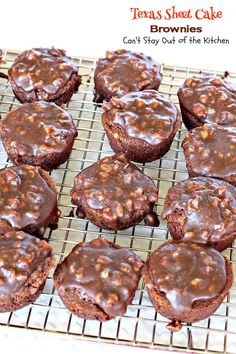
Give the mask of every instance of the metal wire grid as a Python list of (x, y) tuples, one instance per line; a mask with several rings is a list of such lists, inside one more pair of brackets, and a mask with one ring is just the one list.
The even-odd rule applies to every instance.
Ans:
[[(81, 319), (69, 313), (64, 307), (54, 288), (51, 273), (48, 278), (43, 293), (33, 304), (13, 313), (6, 313), (0, 314), (0, 324), (4, 326), (55, 333), (66, 334), (75, 338), (155, 348), (160, 348), (168, 350), (216, 353), (236, 353), (236, 283), (232, 288), (227, 298), (217, 311), (209, 318), (194, 324), (185, 324), (180, 332), (174, 333), (169, 332), (165, 327), (168, 320), (157, 314), (150, 302), (142, 279), (141, 280), (133, 302), (129, 307), (125, 316), (103, 323)], [(113, 153), (108, 143), (101, 124), (101, 107), (93, 103), (93, 77), (96, 59), (81, 57), (75, 57), (82, 79), (82, 83), (78, 93), (74, 94), (67, 107), (73, 118), (78, 130), (78, 136), (75, 142), (70, 159), (51, 174), (57, 183), (58, 193), (58, 203), (62, 213), (58, 229), (53, 231), (47, 231), (46, 236), (53, 248), (57, 263), (63, 260), (77, 242), (88, 241), (100, 235), (104, 235), (111, 241), (132, 249), (145, 260), (148, 254), (169, 237), (165, 222), (161, 221), (160, 228), (146, 226), (142, 223), (127, 230), (116, 232), (108, 232), (93, 225), (87, 220), (80, 220), (71, 216), (70, 211), (75, 207), (71, 204), (70, 193), (74, 176), (80, 171), (94, 162)], [(159, 199), (156, 209), (159, 214), (161, 213), (165, 196), (169, 188), (178, 181), (188, 178), (181, 147), (181, 141), (186, 132), (183, 126), (178, 132), (169, 152), (163, 158), (158, 161), (147, 164), (137, 164), (141, 169), (152, 178), (159, 188)], [(199, 73), (199, 70), (181, 67), (162, 65), (163, 80), (161, 85), (160, 92), (170, 97), (174, 102), (178, 104), (176, 93), (178, 88), (186, 77)], [(0, 113), (2, 118), (10, 110), (18, 105), (7, 81), (0, 78)], [(6, 64), (1, 64), (1, 71), (6, 71), (11, 65), (18, 52), (11, 50), (7, 50), (3, 53)], [(10, 164), (2, 145), (0, 145), (0, 169)], [(224, 252), (230, 259), (236, 269), (236, 248), (233, 247)], [(223, 76), (222, 72), (201, 70), (205, 73)], [(232, 74), (229, 81), (236, 82), (236, 74)]]

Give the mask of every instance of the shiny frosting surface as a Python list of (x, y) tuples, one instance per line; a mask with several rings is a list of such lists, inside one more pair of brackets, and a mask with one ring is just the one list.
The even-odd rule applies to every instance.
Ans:
[(17, 86), (27, 92), (35, 90), (42, 90), (50, 94), (56, 94), (58, 90), (67, 84), (73, 73), (77, 73), (77, 67), (70, 57), (66, 56), (65, 51), (54, 48), (33, 48), (33, 49), (22, 52), (16, 59), (9, 71), (9, 75)]
[(181, 103), (185, 109), (196, 117), (200, 122), (211, 123), (216, 123), (226, 125), (236, 125), (236, 86), (220, 78), (209, 76), (204, 76), (198, 77), (189, 78), (185, 81), (183, 86), (179, 89), (178, 94)]
[(95, 87), (98, 83), (103, 89), (103, 91), (108, 93), (111, 95), (120, 96), (131, 91), (139, 91), (148, 88), (158, 88), (160, 84), (162, 76), (160, 73), (160, 64), (154, 60), (152, 58), (141, 53), (136, 53), (124, 50), (118, 50), (113, 52), (108, 52), (105, 58), (99, 59), (95, 73)]
[(153, 281), (155, 289), (164, 293), (167, 299), (177, 314), (186, 311), (190, 311), (196, 301), (207, 300), (213, 299), (219, 295), (223, 289), (226, 283), (226, 270), (224, 257), (221, 253), (212, 248), (205, 245), (190, 243), (169, 242), (161, 246), (150, 255), (148, 262), (149, 275)]
[(223, 179), (236, 174), (236, 126), (223, 126), (216, 124), (205, 124), (202, 126), (194, 129), (188, 132), (182, 144), (185, 156), (188, 163), (188, 167), (196, 174), (219, 178)]
[(120, 153), (103, 159), (87, 168), (78, 174), (75, 178), (75, 183), (71, 193), (73, 202), (79, 206), (85, 202), (90, 208), (101, 212), (105, 220), (110, 221), (118, 219), (122, 222), (126, 222), (133, 214), (139, 210), (145, 213), (151, 212), (154, 204), (157, 200), (158, 194), (158, 190), (150, 178), (142, 173), (142, 172), (126, 159), (124, 155)]
[(105, 113), (108, 119), (108, 123), (120, 127), (128, 137), (140, 139), (145, 141), (150, 144), (158, 144), (169, 137), (173, 132), (176, 123), (178, 112), (177, 108), (173, 102), (168, 98), (154, 90), (146, 90), (139, 92), (128, 93), (120, 98), (113, 97), (109, 102), (104, 104)]
[(142, 260), (130, 250), (126, 248), (117, 248), (102, 237), (88, 243), (78, 244), (66, 258), (64, 261), (66, 268), (63, 273), (62, 279), (59, 286), (60, 289), (65, 290), (72, 288), (80, 290), (84, 296), (100, 307), (105, 312), (113, 317), (124, 314), (136, 288), (140, 277), (143, 264)]
[(27, 165), (10, 167), (0, 170), (0, 220), (5, 220), (13, 229), (23, 229), (26, 227), (33, 227), (37, 228), (46, 223), (52, 213), (56, 210), (57, 200), (56, 194), (50, 187), (41, 174), (39, 168)]
[(219, 241), (223, 235), (233, 232), (236, 232), (236, 192), (233, 186), (226, 182), (211, 178), (205, 177), (194, 177), (178, 183), (169, 190), (164, 205), (162, 216), (163, 218), (167, 218), (175, 213), (180, 213), (184, 215), (183, 234), (184, 241), (185, 240), (202, 243), (207, 243), (210, 238), (213, 241)]
[(31, 276), (34, 271), (38, 269), (47, 257), (51, 256), (52, 250), (50, 245), (46, 241), (37, 239), (37, 238), (21, 231), (16, 232), (14, 231), (10, 231), (1, 237), (0, 248), (0, 294), (10, 294), (11, 292), (15, 292), (21, 289)]
[(22, 156), (26, 155), (39, 156), (57, 152), (59, 153), (64, 151), (67, 145), (72, 143), (77, 133), (77, 132), (70, 114), (53, 103), (42, 101), (35, 101), (37, 102), (23, 104), (16, 109), (7, 114), (7, 116), (0, 122), (1, 134), (6, 140), (8, 148), (9, 147), (16, 150), (16, 154)]

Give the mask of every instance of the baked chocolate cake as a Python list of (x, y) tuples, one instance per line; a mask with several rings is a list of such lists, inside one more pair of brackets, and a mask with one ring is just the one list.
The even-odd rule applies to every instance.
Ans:
[(72, 203), (77, 205), (77, 216), (81, 218), (87, 217), (93, 223), (101, 228), (112, 230), (119, 230), (126, 229), (137, 224), (143, 219), (148, 225), (157, 226), (159, 223), (157, 215), (153, 212), (153, 208), (158, 196), (158, 191), (152, 180), (134, 165), (127, 160), (124, 154), (120, 153), (109, 157), (106, 157), (85, 169), (76, 176), (74, 180), (74, 187), (71, 191)]
[(222, 126), (215, 124), (205, 124), (188, 132), (182, 143), (183, 150), (186, 162), (186, 166), (190, 177), (199, 176), (214, 177), (230, 183), (236, 186), (236, 126)]
[(21, 230), (39, 237), (42, 237), (47, 227), (56, 228), (58, 223), (60, 212), (57, 206), (57, 200), (56, 187), (55, 183), (48, 173), (40, 168), (28, 165), (8, 167), (0, 170), (0, 236), (13, 229), (16, 230)]
[(48, 274), (54, 263), (51, 246), (46, 241), (37, 239), (37, 238), (21, 231), (11, 231), (1, 236), (0, 247), (0, 312), (4, 312), (13, 311), (23, 307), (34, 302), (41, 293), (44, 287)]
[(58, 106), (54, 103), (42, 101), (35, 101), (37, 102), (27, 103), (22, 105), (8, 113), (5, 118), (0, 121), (0, 135), (6, 151), (9, 157), (16, 165), (27, 164), (38, 166), (48, 171), (56, 168), (67, 160), (71, 152), (75, 137), (77, 136), (77, 131), (70, 114)]
[(181, 322), (193, 323), (209, 317), (221, 304), (231, 288), (233, 281), (233, 273), (231, 263), (219, 252), (213, 248), (206, 245), (186, 242), (169, 241), (163, 244), (150, 254), (144, 268), (144, 277), (147, 289), (151, 302), (158, 313), (170, 319), (173, 322), (166, 327), (173, 331), (181, 330)]
[(236, 86), (221, 78), (209, 76), (203, 76), (201, 77), (193, 77), (186, 80), (183, 85), (178, 91), (179, 100), (183, 121), (188, 130), (201, 126), (205, 123), (216, 123), (221, 125), (236, 126)]
[(8, 72), (9, 80), (16, 98), (22, 103), (38, 100), (52, 101), (59, 105), (68, 102), (75, 91), (77, 91), (82, 79), (78, 74), (77, 67), (71, 58), (67, 56), (64, 50), (53, 48), (32, 48), (34, 49), (27, 50), (18, 55)]
[(103, 104), (104, 112), (102, 118), (103, 126), (106, 132), (110, 145), (115, 152), (123, 152), (127, 158), (134, 161), (143, 163), (157, 160), (167, 153), (173, 140), (180, 123), (180, 115), (178, 110), (174, 103), (168, 98), (154, 90), (145, 90), (140, 92), (131, 92), (119, 98), (114, 97), (107, 103)]
[(126, 311), (128, 305), (131, 304), (140, 279), (143, 265), (142, 260), (131, 250), (110, 242), (103, 237), (84, 243), (80, 243), (74, 247), (72, 251), (56, 269), (54, 275), (54, 280), (55, 286), (63, 302), (69, 311), (82, 318), (96, 320), (105, 321), (123, 315)]
[(221, 251), (230, 246), (236, 237), (236, 191), (233, 186), (226, 182), (211, 178), (203, 177), (195, 177), (179, 182), (169, 190), (165, 200), (162, 218), (166, 219), (170, 233), (173, 239), (200, 243), (204, 243), (216, 248)]
[(95, 85), (94, 92), (94, 101), (100, 104), (104, 100), (109, 101), (112, 96), (121, 96), (129, 92), (140, 91), (147, 89), (153, 89), (158, 90), (161, 82), (162, 76), (160, 72), (160, 64), (154, 60), (152, 58), (141, 53), (137, 53), (120, 49), (122, 50), (111, 51), (107, 51), (105, 58), (100, 58), (95, 69), (94, 80)]

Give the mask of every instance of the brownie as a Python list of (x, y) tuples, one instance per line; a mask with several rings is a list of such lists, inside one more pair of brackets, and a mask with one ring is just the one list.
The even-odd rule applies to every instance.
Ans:
[(18, 55), (8, 72), (9, 80), (16, 98), (22, 103), (38, 100), (52, 101), (59, 105), (68, 102), (75, 91), (77, 91), (81, 81), (76, 65), (70, 57), (66, 56), (66, 51), (54, 48), (34, 48), (30, 50), (27, 50)]
[(190, 177), (201, 176), (212, 177), (224, 180), (236, 186), (236, 126), (221, 126), (214, 123), (212, 124), (205, 124), (188, 132), (183, 140), (182, 145), (186, 162), (186, 166)]
[(144, 268), (144, 279), (151, 302), (158, 313), (172, 321), (166, 328), (175, 331), (181, 329), (181, 322), (191, 323), (199, 321), (208, 317), (218, 308), (228, 293), (233, 281), (233, 274), (231, 262), (214, 248), (201, 244), (170, 241), (163, 244), (150, 254)]
[(60, 212), (57, 206), (57, 200), (56, 187), (55, 183), (48, 173), (40, 168), (28, 165), (22, 165), (20, 166), (8, 167), (0, 170), (0, 236), (13, 229), (17, 230), (21, 230), (42, 238), (47, 226), (56, 229)]
[(174, 103), (168, 98), (154, 90), (145, 90), (140, 92), (131, 92), (119, 98), (114, 97), (108, 102), (103, 104), (104, 112), (102, 116), (103, 126), (106, 132), (110, 145), (115, 152), (123, 152), (128, 159), (138, 162), (150, 162), (158, 159), (167, 153), (173, 140), (180, 123), (180, 115), (178, 110)]
[(77, 216), (81, 218), (87, 217), (93, 223), (101, 228), (111, 230), (119, 230), (126, 229), (137, 224), (144, 218), (146, 224), (152, 226), (157, 226), (159, 221), (157, 215), (153, 212), (153, 208), (158, 196), (158, 190), (151, 179), (147, 176), (138, 168), (127, 160), (124, 154), (120, 153), (109, 157), (106, 157), (85, 169), (76, 176), (74, 180), (74, 187), (71, 191), (72, 203), (77, 205)]
[(51, 246), (46, 241), (37, 239), (37, 238), (21, 231), (11, 231), (2, 235), (0, 245), (0, 261), (1, 265), (0, 270), (0, 312), (4, 312), (13, 311), (23, 307), (34, 302), (36, 298), (40, 295), (44, 287), (48, 274), (54, 263)]
[[(3, 62), (3, 65), (5, 63), (3, 59), (2, 60), (3, 56), (3, 51), (4, 50), (0, 49), (0, 66)], [(0, 71), (0, 78), (8, 79), (8, 75), (7, 75), (4, 73)]]
[(27, 164), (38, 166), (49, 171), (56, 168), (67, 160), (71, 152), (74, 140), (77, 135), (77, 131), (70, 114), (58, 106), (54, 103), (43, 101), (37, 101), (30, 103), (26, 103), (11, 111), (7, 115), (0, 123), (0, 134), (4, 146), (9, 157), (16, 165)]
[(143, 266), (142, 260), (131, 250), (110, 242), (103, 237), (101, 237), (86, 243), (80, 243), (75, 246), (70, 254), (57, 267), (54, 274), (54, 280), (55, 286), (65, 306), (74, 314), (83, 318), (93, 320), (106, 321), (121, 315), (125, 314), (128, 305), (131, 304), (140, 279)]
[(171, 235), (174, 240), (181, 240), (207, 244), (221, 251), (230, 246), (236, 237), (236, 189), (229, 183), (212, 178), (204, 177), (195, 177), (179, 182), (169, 190), (164, 203), (162, 218), (167, 220), (168, 227)]
[(137, 53), (120, 49), (122, 50), (111, 51), (107, 51), (105, 58), (99, 58), (95, 71), (94, 78), (95, 87), (94, 90), (94, 101), (100, 104), (104, 100), (109, 101), (112, 96), (121, 96), (129, 92), (135, 91), (135, 92), (147, 89), (153, 89), (158, 90), (161, 82), (162, 76), (160, 72), (160, 64), (149, 56), (147, 56), (141, 53)]
[(220, 78), (209, 76), (203, 76), (201, 77), (193, 77), (186, 80), (183, 85), (178, 91), (178, 95), (183, 121), (188, 130), (201, 126), (205, 123), (216, 123), (222, 125), (236, 125), (236, 86)]

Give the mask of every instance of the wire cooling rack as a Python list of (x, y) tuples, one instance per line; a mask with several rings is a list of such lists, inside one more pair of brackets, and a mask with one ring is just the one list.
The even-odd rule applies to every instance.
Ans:
[[(0, 314), (0, 325), (17, 328), (25, 328), (31, 331), (36, 330), (52, 333), (66, 334), (74, 338), (136, 346), (141, 346), (174, 351), (186, 351), (196, 353), (202, 352), (213, 353), (236, 353), (236, 285), (235, 282), (228, 296), (216, 312), (209, 318), (194, 324), (185, 324), (180, 332), (172, 333), (166, 329), (167, 319), (157, 314), (150, 302), (142, 279), (141, 280), (133, 302), (128, 308), (126, 315), (104, 323), (81, 319), (69, 313), (63, 305), (54, 287), (51, 273), (48, 278), (43, 293), (33, 304), (12, 313), (6, 313)], [(67, 107), (73, 118), (78, 130), (78, 136), (75, 142), (72, 153), (68, 161), (52, 173), (58, 187), (58, 203), (62, 213), (58, 230), (47, 231), (46, 236), (53, 248), (57, 262), (61, 262), (77, 242), (88, 241), (103, 234), (111, 241), (132, 249), (145, 260), (150, 252), (170, 237), (165, 224), (162, 220), (159, 228), (145, 226), (143, 223), (124, 231), (110, 232), (100, 229), (92, 224), (87, 220), (81, 220), (71, 216), (71, 210), (75, 208), (71, 203), (70, 190), (73, 184), (73, 179), (78, 172), (98, 160), (113, 153), (107, 141), (101, 122), (101, 106), (93, 103), (93, 76), (96, 63), (96, 59), (81, 57), (74, 57), (83, 80), (78, 93), (74, 94)], [(178, 132), (169, 152), (160, 160), (147, 164), (137, 164), (153, 180), (159, 188), (159, 199), (156, 209), (159, 215), (162, 210), (165, 196), (169, 188), (178, 181), (188, 178), (181, 146), (181, 142), (186, 131), (183, 126)], [(199, 74), (199, 70), (181, 67), (162, 65), (163, 80), (159, 91), (168, 96), (178, 105), (177, 94), (178, 88), (188, 76)], [(13, 94), (7, 81), (0, 78), (0, 113), (2, 118), (10, 110), (19, 105)], [(11, 50), (5, 50), (4, 55), (5, 64), (0, 67), (2, 72), (7, 72), (18, 52)], [(0, 169), (11, 164), (0, 142)], [(230, 258), (234, 268), (236, 263), (236, 248), (232, 247), (223, 253)], [(223, 76), (225, 73), (206, 70), (202, 70), (203, 73)], [(232, 74), (229, 81), (236, 82), (236, 74)]]

